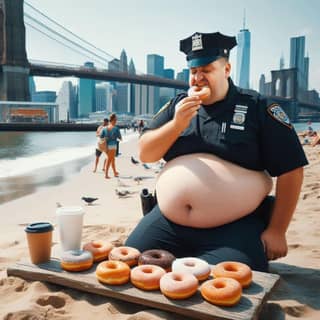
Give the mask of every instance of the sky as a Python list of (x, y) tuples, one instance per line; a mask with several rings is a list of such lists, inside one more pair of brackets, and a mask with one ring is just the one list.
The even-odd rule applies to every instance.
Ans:
[[(246, 18), (246, 27), (251, 33), (250, 88), (258, 89), (260, 75), (265, 74), (267, 82), (271, 80), (271, 75), (270, 71), (279, 69), (280, 56), (284, 56), (285, 68), (289, 68), (290, 56), (290, 37), (305, 35), (306, 39), (306, 55), (310, 56), (309, 77), (309, 89), (315, 89), (320, 93), (320, 0), (204, 0), (200, 1), (190, 0), (82, 0), (24, 0), (29, 4), (77, 35), (114, 57), (119, 58), (121, 52), (124, 48), (128, 57), (128, 62), (132, 58), (138, 71), (146, 73), (146, 54), (158, 54), (165, 57), (165, 68), (173, 68), (177, 73), (186, 67), (185, 55), (179, 51), (179, 41), (189, 36), (195, 32), (218, 32), (234, 37), (243, 27), (244, 10)], [(80, 65), (91, 58), (76, 53), (40, 33), (28, 25), (35, 23), (29, 18), (25, 18), (26, 26), (26, 44), (28, 59), (54, 62), (73, 65)], [(36, 78), (37, 90), (53, 90), (58, 91), (64, 79), (41, 78)], [(25, 13), (50, 26), (41, 16), (25, 3)], [(232, 65), (232, 77), (236, 80), (236, 47), (231, 52), (230, 60)], [(54, 30), (61, 31), (56, 26)]]

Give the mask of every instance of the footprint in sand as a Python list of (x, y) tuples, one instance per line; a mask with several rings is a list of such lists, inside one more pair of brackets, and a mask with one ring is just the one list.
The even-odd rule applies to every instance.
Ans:
[(53, 307), (57, 309), (60, 308), (64, 307), (66, 304), (66, 299), (62, 297), (55, 295), (47, 295), (49, 296), (44, 296), (37, 299), (36, 302), (38, 305), (43, 306), (51, 305)]

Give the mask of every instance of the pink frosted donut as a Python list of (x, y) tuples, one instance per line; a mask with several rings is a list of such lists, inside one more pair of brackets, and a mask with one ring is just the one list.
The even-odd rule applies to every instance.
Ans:
[(140, 251), (132, 247), (125, 246), (121, 246), (119, 247), (114, 248), (110, 251), (109, 256), (108, 255), (109, 260), (121, 261), (125, 262), (129, 267), (137, 265), (139, 256), (140, 256)]
[(172, 265), (172, 271), (175, 272), (186, 272), (191, 273), (200, 281), (206, 280), (209, 276), (211, 271), (209, 264), (205, 261), (201, 259), (193, 257), (188, 257), (184, 258), (179, 258), (174, 261)]
[(111, 243), (104, 241), (100, 240), (96, 240), (94, 241), (89, 242), (85, 244), (84, 243), (83, 249), (91, 252), (93, 256), (94, 262), (98, 262), (104, 260), (108, 258), (108, 254), (109, 254), (113, 247)]
[(131, 271), (130, 278), (133, 285), (143, 290), (158, 290), (160, 286), (160, 279), (166, 272), (164, 269), (158, 266), (154, 265), (142, 265), (134, 267)]
[(198, 281), (196, 277), (192, 273), (178, 272), (170, 272), (163, 275), (160, 280), (160, 289), (163, 294), (168, 297), (172, 299), (185, 299), (190, 297), (195, 294), (198, 288)]

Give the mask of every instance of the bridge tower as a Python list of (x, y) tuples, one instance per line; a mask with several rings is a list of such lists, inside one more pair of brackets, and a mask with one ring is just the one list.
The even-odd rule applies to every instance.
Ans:
[(23, 0), (0, 0), (0, 100), (5, 101), (29, 101), (30, 97), (28, 75), (29, 77), (29, 66), (25, 46), (25, 27), (23, 17)]

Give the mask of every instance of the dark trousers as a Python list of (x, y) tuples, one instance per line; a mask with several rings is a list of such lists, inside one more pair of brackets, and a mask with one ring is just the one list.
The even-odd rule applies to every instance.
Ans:
[(274, 199), (268, 196), (263, 203), (252, 213), (231, 223), (212, 228), (195, 228), (182, 226), (174, 223), (163, 216), (157, 204), (147, 215), (145, 215), (138, 225), (129, 236), (125, 245), (134, 247), (142, 252), (149, 249), (163, 249), (169, 251), (177, 257), (197, 257), (205, 260), (212, 265), (224, 261), (237, 261), (245, 263), (255, 270), (268, 272), (268, 263), (260, 237), (268, 222), (268, 215), (270, 214)]

